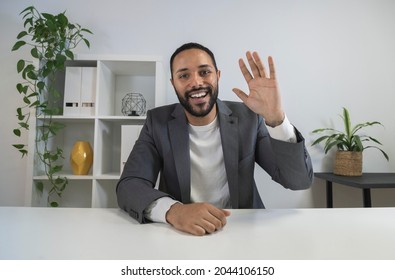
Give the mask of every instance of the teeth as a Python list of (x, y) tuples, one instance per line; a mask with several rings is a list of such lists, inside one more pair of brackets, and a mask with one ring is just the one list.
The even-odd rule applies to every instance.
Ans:
[(190, 96), (193, 98), (199, 98), (203, 97), (208, 93), (204, 92), (199, 93), (193, 94)]

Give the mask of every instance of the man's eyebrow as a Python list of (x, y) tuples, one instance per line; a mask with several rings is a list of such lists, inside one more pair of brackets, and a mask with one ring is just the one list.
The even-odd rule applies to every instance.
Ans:
[(207, 64), (202, 64), (204, 65), (200, 65), (199, 68), (208, 68), (206, 67), (210, 68), (213, 67), (211, 65)]
[[(204, 68), (213, 68), (213, 66), (209, 64), (203, 64), (198, 66), (199, 69)], [(177, 73), (189, 70), (188, 68), (182, 68), (178, 70), (175, 72)]]
[(183, 72), (183, 71), (187, 71), (189, 69), (187, 68), (182, 68), (178, 70), (177, 69), (176, 73)]

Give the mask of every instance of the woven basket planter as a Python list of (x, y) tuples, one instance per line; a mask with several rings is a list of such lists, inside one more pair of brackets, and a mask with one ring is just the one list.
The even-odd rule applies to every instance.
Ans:
[(344, 151), (336, 151), (334, 170), (333, 172), (335, 175), (350, 176), (361, 176), (362, 174), (362, 152)]

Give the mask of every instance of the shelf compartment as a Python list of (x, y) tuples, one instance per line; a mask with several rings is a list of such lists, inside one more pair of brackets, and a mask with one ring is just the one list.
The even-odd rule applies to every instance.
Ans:
[(121, 167), (121, 129), (122, 125), (143, 125), (145, 121), (144, 119), (115, 120), (113, 119), (98, 119), (96, 128), (97, 130), (96, 136), (95, 143), (97, 143), (96, 148), (94, 152), (95, 155), (94, 160), (94, 172), (95, 176), (99, 176), (111, 174), (112, 175), (116, 174), (120, 177)]
[[(61, 199), (58, 199), (59, 207), (76, 207), (87, 208), (92, 207), (92, 180), (69, 180), (65, 190), (62, 195)], [(32, 188), (33, 188), (32, 199), (32, 206), (45, 207), (47, 206), (47, 195), (50, 189), (50, 185), (48, 180), (34, 180)], [(36, 188), (34, 183), (38, 181), (42, 181), (44, 185), (44, 189), (42, 195)], [(53, 195), (53, 199), (56, 200), (56, 195)]]
[(95, 208), (118, 208), (116, 193), (116, 185), (118, 181), (119, 180), (104, 179), (102, 180), (95, 180), (93, 189), (92, 200), (92, 207)]
[(110, 60), (106, 61), (99, 61), (98, 66), (98, 79), (97, 90), (98, 96), (97, 101), (98, 111), (98, 115), (109, 116), (123, 116), (122, 111), (122, 99), (129, 93), (139, 93), (143, 95), (146, 102), (146, 110), (154, 108), (156, 103), (155, 97), (156, 95), (156, 83), (157, 79), (156, 74), (157, 70), (157, 61), (121, 61)]
[[(53, 150), (57, 147), (62, 147), (64, 159), (59, 160), (59, 164), (63, 165), (62, 173), (68, 174), (72, 174), (72, 171), (70, 161), (70, 154), (73, 146), (76, 141), (88, 141), (91, 145), (92, 149), (94, 149), (94, 119), (90, 118), (79, 119), (55, 118), (55, 122), (56, 121), (66, 126), (58, 132), (56, 136), (51, 138), (48, 142), (48, 146), (49, 150)], [(44, 167), (42, 163), (39, 159), (37, 153), (37, 149), (35, 149), (34, 163), (34, 167), (33, 176), (40, 176), (45, 174)], [(37, 119), (38, 125), (41, 125), (47, 121), (43, 119)], [(38, 142), (37, 144), (41, 150), (44, 142)], [(91, 168), (90, 172), (91, 176), (93, 168)]]

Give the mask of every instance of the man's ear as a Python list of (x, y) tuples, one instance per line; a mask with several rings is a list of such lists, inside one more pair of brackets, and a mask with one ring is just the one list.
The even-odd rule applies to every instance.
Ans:
[(217, 70), (218, 81), (220, 78), (221, 71), (219, 70)]
[(172, 78), (170, 78), (170, 81), (174, 88), (174, 83)]

